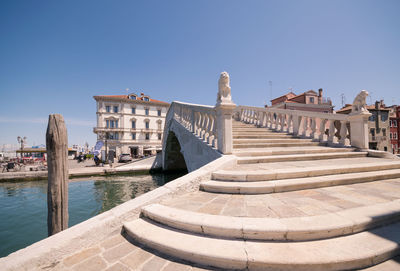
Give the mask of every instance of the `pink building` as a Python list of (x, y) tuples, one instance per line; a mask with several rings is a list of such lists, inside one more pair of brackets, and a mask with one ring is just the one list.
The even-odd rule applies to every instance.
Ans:
[(323, 98), (322, 94), (324, 90), (319, 89), (317, 94), (314, 90), (307, 91), (299, 95), (297, 95), (292, 92), (286, 94), (275, 99), (271, 100), (271, 107), (278, 108), (295, 110), (310, 111), (315, 112), (332, 113), (333, 111), (332, 101), (328, 98)]

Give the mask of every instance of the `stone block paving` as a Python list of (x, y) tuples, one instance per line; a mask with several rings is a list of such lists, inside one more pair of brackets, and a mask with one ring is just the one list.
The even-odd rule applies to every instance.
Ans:
[(154, 251), (146, 249), (133, 241), (129, 237), (124, 234), (117, 234), (89, 248), (85, 248), (75, 254), (67, 256), (51, 266), (43, 266), (38, 270), (59, 270), (82, 271), (129, 271), (133, 270), (144, 271), (187, 271), (218, 270), (216, 269), (197, 266), (193, 264), (179, 260), (173, 259), (167, 256), (161, 255)]
[(192, 192), (181, 196), (164, 200), (161, 204), (190, 211), (194, 211), (207, 214), (231, 216), (246, 217), (269, 217), (274, 218), (297, 217), (321, 215), (352, 208), (377, 204), (392, 201), (400, 198), (400, 179), (386, 180), (371, 182), (321, 188), (288, 192), (257, 195), (246, 195), (210, 193), (201, 191)]

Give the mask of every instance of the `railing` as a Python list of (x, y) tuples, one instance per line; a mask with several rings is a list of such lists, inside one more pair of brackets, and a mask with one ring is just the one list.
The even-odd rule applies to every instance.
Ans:
[(172, 102), (166, 118), (166, 124), (173, 118), (182, 125), (182, 126), (213, 147), (218, 149), (222, 154), (231, 154), (233, 145), (232, 132), (232, 115), (241, 121), (263, 127), (267, 127), (278, 131), (291, 133), (295, 136), (314, 139), (322, 142), (326, 142), (330, 145), (338, 144), (344, 146), (351, 146), (363, 150), (368, 149), (368, 119), (371, 114), (367, 111), (365, 100), (368, 94), (368, 91), (361, 91), (354, 101), (353, 107), (354, 111), (348, 115), (331, 113), (324, 113), (305, 111), (274, 108), (266, 108), (243, 106), (237, 106), (232, 102), (229, 81), (229, 74), (223, 71), (218, 82), (218, 89), (217, 102), (216, 107), (178, 102)]
[(213, 106), (199, 105), (192, 104), (179, 102), (173, 102), (171, 105), (169, 110), (173, 110), (173, 118), (181, 124), (188, 130), (193, 133), (202, 140), (213, 147), (218, 149), (218, 141), (216, 127), (216, 111)]
[[(270, 108), (264, 108), (244, 106), (237, 106), (235, 114), (238, 120), (253, 124), (261, 127), (265, 127), (273, 129), (277, 131), (291, 133), (295, 136), (314, 139), (322, 142), (326, 142), (331, 145), (335, 144), (339, 144), (343, 146), (354, 146), (363, 149), (368, 148), (368, 135), (365, 141), (365, 131), (356, 131), (356, 126), (365, 130), (366, 119), (362, 116), (357, 118), (351, 115), (313, 112), (294, 110)], [(352, 124), (355, 126), (350, 130)], [(352, 138), (350, 131), (354, 134)]]

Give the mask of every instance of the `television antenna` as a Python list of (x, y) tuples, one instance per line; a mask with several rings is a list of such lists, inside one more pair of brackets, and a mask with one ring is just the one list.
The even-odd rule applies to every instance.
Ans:
[(341, 100), (342, 108), (344, 107), (346, 103), (345, 98), (345, 96), (343, 92), (340, 96), (341, 96)]
[(273, 99), (272, 94), (272, 81), (271, 80), (267, 83), (269, 83), (270, 89), (270, 100), (272, 100)]

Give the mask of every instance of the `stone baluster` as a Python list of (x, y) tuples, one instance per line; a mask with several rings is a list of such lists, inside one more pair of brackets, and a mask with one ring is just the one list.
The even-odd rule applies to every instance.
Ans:
[(273, 113), (269, 112), (268, 115), (268, 128), (272, 129), (273, 127)]
[(208, 118), (209, 122), (208, 120), (207, 133), (208, 137), (207, 138), (207, 143), (210, 144), (211, 144), (212, 137), (212, 133), (213, 119), (211, 115), (209, 114), (208, 113)]
[(287, 126), (287, 132), (289, 133), (293, 132), (293, 115), (291, 114), (288, 115)]
[(191, 132), (195, 134), (195, 128), (196, 130), (195, 126), (195, 122), (196, 124), (195, 119), (195, 113), (193, 109), (192, 109), (190, 113), (191, 113)]
[(317, 131), (317, 123), (316, 119), (317, 121), (316, 117), (312, 117), (311, 120), (311, 132), (310, 137), (313, 139), (315, 139)]
[(284, 132), (286, 128), (285, 126), (286, 118), (286, 114), (281, 114), (281, 124), (280, 131), (283, 132)]
[(303, 126), (302, 137), (307, 137), (307, 134), (309, 122), (308, 117), (304, 116), (303, 117)]
[(340, 124), (341, 122), (340, 133), (340, 137), (339, 144), (343, 145), (344, 146), (346, 145), (347, 129), (347, 121), (341, 121)]
[(334, 142), (335, 140), (335, 127), (334, 122), (335, 122), (332, 118), (330, 121), (329, 131), (328, 142), (331, 143), (336, 143)]
[(293, 118), (293, 135), (295, 136), (299, 136), (300, 134), (300, 128), (301, 120), (301, 116), (294, 115)]
[(325, 140), (325, 135), (326, 127), (327, 119), (320, 119), (320, 123), (319, 130), (320, 132), (319, 137), (319, 141), (322, 142)]
[(210, 144), (214, 147), (217, 147), (216, 130), (216, 120), (215, 116), (211, 116), (212, 120), (212, 124), (211, 131), (212, 136)]

